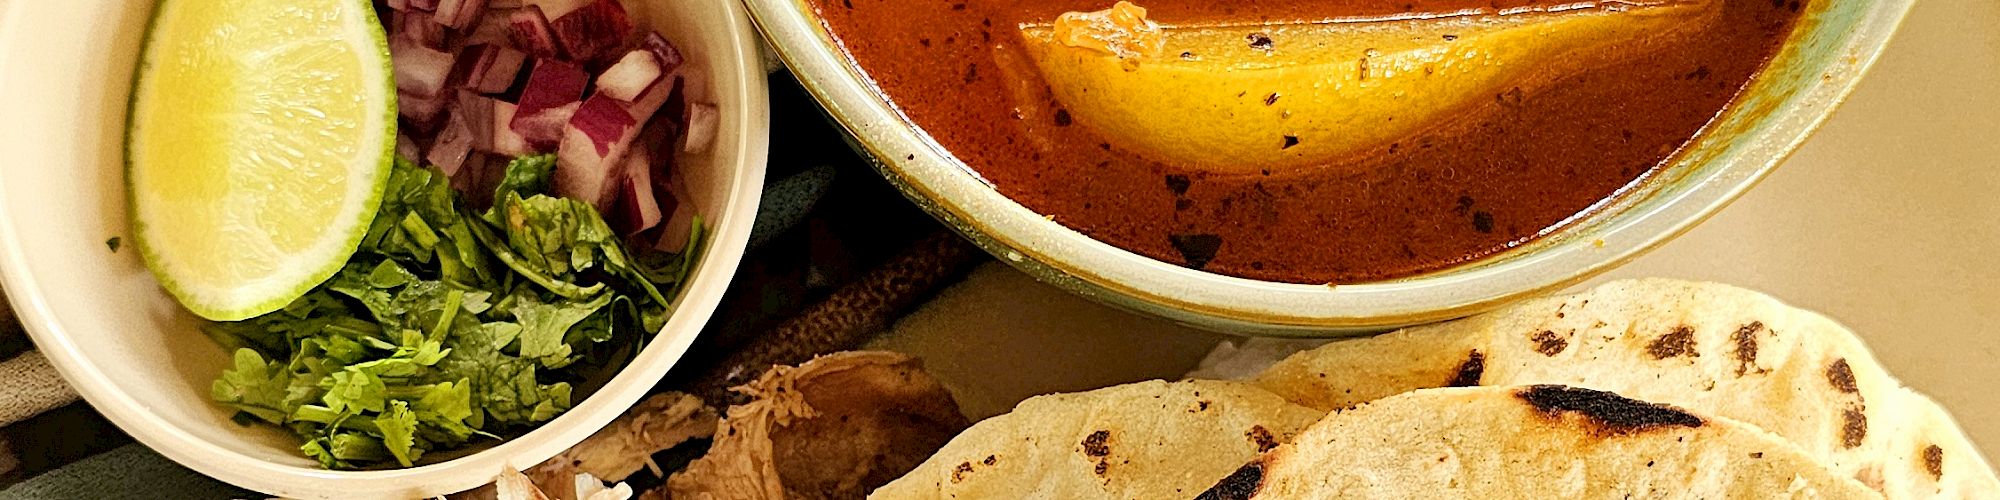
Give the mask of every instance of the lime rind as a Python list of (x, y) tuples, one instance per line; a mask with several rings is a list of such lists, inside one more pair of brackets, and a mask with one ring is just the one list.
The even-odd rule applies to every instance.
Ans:
[(153, 65), (162, 18), (173, 9), (190, 0), (161, 0), (156, 5), (146, 27), (143, 46), (133, 77), (126, 112), (127, 126), (123, 151), (127, 213), (135, 246), (139, 254), (160, 285), (182, 305), (198, 316), (215, 321), (231, 321), (247, 319), (281, 309), (337, 273), (357, 249), (380, 205), (395, 155), (398, 111), (392, 63), (386, 34), (370, 0), (344, 0), (353, 6), (349, 14), (354, 19), (342, 19), (367, 39), (356, 41), (359, 56), (375, 56), (374, 64), (362, 63), (363, 73), (377, 74), (384, 102), (379, 117), (382, 124), (378, 158), (372, 170), (355, 169), (350, 173), (366, 173), (366, 178), (350, 179), (350, 183), (366, 184), (357, 214), (346, 222), (350, 225), (340, 239), (340, 251), (280, 284), (260, 286), (262, 299), (215, 302), (199, 287), (192, 286), (178, 279), (161, 264), (164, 260), (149, 238), (148, 224), (140, 215), (139, 194), (132, 181), (135, 168), (134, 145), (140, 130), (138, 115), (148, 75)]

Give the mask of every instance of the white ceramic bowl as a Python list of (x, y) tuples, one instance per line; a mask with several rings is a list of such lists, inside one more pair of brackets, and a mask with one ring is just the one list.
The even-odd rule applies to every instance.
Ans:
[(296, 498), (415, 498), (455, 492), (487, 483), (504, 468), (530, 467), (582, 440), (639, 400), (682, 355), (716, 306), (745, 248), (764, 176), (769, 120), (766, 83), (755, 35), (736, 0), (626, 0), (636, 13), (677, 43), (710, 78), (709, 97), (722, 111), (717, 141), (709, 154), (682, 159), (693, 200), (713, 226), (704, 255), (665, 329), (614, 379), (562, 416), (524, 435), (456, 458), (402, 470), (343, 472), (322, 470), (298, 452), (298, 438), (274, 426), (243, 427), (231, 422), (230, 411), (209, 401), (209, 385), (230, 360), (226, 352), (196, 330), (197, 322), (158, 287), (131, 247), (111, 252), (106, 239), (129, 236), (125, 213), (121, 151), (127, 95), (152, 2), (124, 0), (0, 0), (0, 106), (8, 120), (0, 144), (9, 160), (0, 164), (0, 272), (9, 298), (37, 345), (89, 403), (140, 442), (201, 473), (268, 494)]
[(1557, 290), (1611, 268), (1669, 240), (1713, 214), (1764, 177), (1835, 109), (1879, 54), (1915, 0), (1812, 0), (1790, 38), (1768, 67), (1723, 114), (1656, 175), (1604, 207), (1546, 237), (1494, 256), (1410, 278), (1333, 287), (1260, 281), (1191, 270), (1117, 248), (1056, 223), (1002, 195), (906, 119), (840, 49), (807, 0), (744, 0), (771, 46), (845, 129), (858, 149), (874, 157), (878, 169), (910, 199), (996, 256), (1044, 281), (1103, 302), (1211, 330), (1258, 335), (1316, 337), (1351, 335), (1456, 318), (1487, 310), (1523, 296)]

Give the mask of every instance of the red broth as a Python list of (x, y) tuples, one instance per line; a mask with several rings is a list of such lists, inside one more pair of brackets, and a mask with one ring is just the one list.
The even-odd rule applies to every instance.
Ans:
[[(1436, 126), (1323, 167), (1237, 175), (1209, 173), (1133, 154), (1058, 114), (1054, 123), (1024, 123), (1010, 89), (1046, 84), (997, 68), (999, 58), (1025, 57), (1018, 26), (1050, 22), (1063, 12), (1103, 9), (1109, 2), (1064, 0), (811, 0), (846, 52), (909, 120), (1007, 197), (1095, 239), (1163, 261), (1238, 277), (1300, 283), (1350, 283), (1406, 277), (1492, 255), (1546, 234), (1648, 177), (1725, 108), (1787, 38), (1802, 0), (1718, 0), (1720, 13), (1697, 31), (1580, 71), (1500, 92), (1493, 99), (1465, 106)], [(1566, 2), (1543, 0), (1147, 0), (1150, 18), (1166, 25), (1291, 22), (1347, 17), (1549, 6)]]

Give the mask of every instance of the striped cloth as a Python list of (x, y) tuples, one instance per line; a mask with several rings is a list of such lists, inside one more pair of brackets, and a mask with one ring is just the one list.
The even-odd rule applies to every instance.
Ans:
[(78, 400), (78, 395), (68, 384), (64, 383), (53, 367), (39, 352), (29, 351), (0, 363), (0, 380), (5, 380), (9, 383), (0, 388), (0, 426), (8, 426)]

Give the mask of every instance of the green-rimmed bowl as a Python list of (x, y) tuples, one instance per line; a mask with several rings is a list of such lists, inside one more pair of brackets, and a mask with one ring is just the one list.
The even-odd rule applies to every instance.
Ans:
[(1044, 281), (1106, 303), (1213, 330), (1258, 335), (1321, 337), (1363, 333), (1472, 315), (1522, 296), (1558, 289), (1596, 275), (1661, 244), (1703, 221), (1761, 180), (1831, 114), (1875, 60), (1913, 4), (1913, 0), (1816, 0), (1810, 4), (1785, 46), (1733, 104), (1654, 178), (1642, 183), (1595, 212), (1527, 245), (1456, 267), (1404, 279), (1329, 287), (1261, 281), (1196, 271), (1135, 254), (1068, 229), (1015, 202), (975, 176), (899, 112), (839, 48), (809, 3), (802, 0), (744, 0), (767, 41), (885, 176), (913, 201), (993, 254)]

